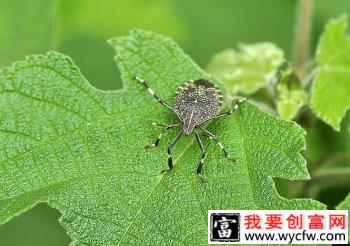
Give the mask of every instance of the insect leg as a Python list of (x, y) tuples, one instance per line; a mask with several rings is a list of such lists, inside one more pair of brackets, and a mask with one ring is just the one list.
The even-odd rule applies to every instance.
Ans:
[(229, 155), (228, 151), (227, 150), (219, 140), (217, 136), (211, 133), (211, 132), (200, 126), (198, 126), (210, 139), (215, 141), (219, 146), (224, 153), (227, 158), (231, 160), (235, 161), (235, 158)]
[(247, 99), (248, 98), (240, 98), (242, 99), (238, 99), (235, 104), (230, 111), (225, 112), (218, 115), (212, 118), (213, 119), (215, 119), (223, 117), (230, 115), (236, 111), (239, 107), (240, 104), (244, 103)]
[(161, 173), (168, 171), (170, 171), (173, 167), (173, 161), (172, 157), (171, 150), (173, 147), (177, 142), (183, 134), (183, 130), (181, 130), (171, 143), (168, 146), (168, 165), (169, 169), (162, 170)]
[(154, 126), (166, 127), (168, 126), (163, 124), (152, 122), (153, 127)]
[(197, 131), (194, 131), (195, 135), (201, 151), (201, 158), (197, 168), (197, 171), (196, 172), (198, 177), (203, 181), (203, 178), (201, 174), (204, 162), (206, 156), (206, 152), (202, 142)]
[(158, 101), (160, 103), (164, 106), (172, 110), (172, 107), (165, 101), (157, 96), (155, 93), (148, 85), (144, 80), (136, 76), (134, 78), (144, 86), (150, 94), (154, 96)]
[(181, 125), (182, 123), (175, 124), (169, 125), (163, 125), (155, 123), (151, 123), (154, 125), (154, 124), (158, 125), (163, 126), (163, 128), (161, 132), (157, 138), (155, 142), (155, 143), (144, 146), (147, 148), (152, 148), (157, 147), (160, 141), (160, 140), (164, 133), (170, 129), (176, 128), (177, 127)]

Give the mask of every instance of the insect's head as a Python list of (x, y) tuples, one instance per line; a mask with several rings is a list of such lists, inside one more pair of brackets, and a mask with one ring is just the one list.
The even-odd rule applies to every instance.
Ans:
[(195, 127), (196, 126), (196, 122), (191, 118), (188, 118), (183, 120), (183, 131), (185, 135), (187, 135), (191, 133)]

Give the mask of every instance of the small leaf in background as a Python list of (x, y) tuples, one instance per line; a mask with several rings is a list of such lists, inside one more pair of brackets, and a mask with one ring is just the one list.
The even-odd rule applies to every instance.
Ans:
[[(345, 199), (345, 200), (340, 203), (337, 207), (338, 210), (348, 210), (349, 212), (349, 216), (350, 214), (350, 192), (349, 194)], [(350, 218), (348, 215), (348, 229), (350, 235)], [(350, 236), (349, 238), (349, 243), (350, 241)]]
[(76, 245), (154, 245), (158, 243), (202, 245), (207, 244), (207, 209), (324, 209), (325, 205), (311, 199), (284, 199), (277, 193), (273, 177), (295, 180), (310, 178), (306, 166), (306, 162), (299, 152), (305, 147), (304, 131), (293, 122), (287, 122), (265, 113), (248, 103), (241, 106), (242, 114), (236, 114), (210, 124), (209, 129), (218, 135), (231, 153), (237, 160), (236, 164), (227, 160), (218, 146), (205, 138), (208, 157), (202, 174), (207, 178), (205, 183), (199, 182), (194, 174), (201, 154), (193, 136), (182, 138), (174, 149), (175, 165), (172, 171), (161, 175), (160, 171), (166, 166), (166, 147), (177, 132), (171, 132), (162, 139), (160, 146), (151, 151), (143, 147), (154, 140), (159, 130), (151, 126), (149, 122), (170, 123), (178, 121), (176, 116), (163, 107), (132, 78), (137, 75), (147, 80), (160, 96), (171, 102), (177, 87), (188, 79), (211, 78), (202, 70), (170, 39), (151, 32), (136, 30), (127, 36), (109, 40), (117, 52), (116, 60), (124, 82), (124, 90), (105, 92), (91, 87), (70, 58), (57, 53), (30, 57), (0, 71), (0, 207), (0, 225), (40, 202), (46, 202), (63, 213), (60, 221)]
[(303, 107), (307, 101), (308, 97), (308, 93), (301, 89), (297, 90), (292, 90), (288, 89), (288, 86), (283, 84), (279, 84), (278, 86), (277, 84), (278, 97), (277, 108), (278, 112), (281, 117), (282, 118), (286, 120), (290, 120), (294, 119), (297, 115), (301, 107)]
[(342, 210), (350, 210), (350, 193), (345, 199), (345, 200), (340, 203), (337, 207), (337, 209)]
[(347, 18), (343, 16), (337, 19), (333, 20), (328, 23), (320, 39), (317, 50), (316, 56), (316, 60), (318, 64), (318, 72), (313, 84), (311, 105), (313, 110), (317, 116), (330, 125), (336, 130), (340, 130), (340, 124), (346, 112), (350, 107), (350, 41), (348, 36), (346, 36)]
[(277, 109), (278, 113), (282, 119), (289, 120), (294, 119), (297, 115), (300, 109), (306, 104), (308, 99), (308, 93), (301, 88), (301, 83), (296, 74), (295, 74), (289, 65), (285, 70), (281, 71), (280, 72), (279, 80), (276, 85), (277, 99)]
[(232, 94), (239, 92), (247, 95), (252, 94), (261, 88), (266, 87), (269, 81), (276, 71), (279, 66), (284, 60), (284, 52), (274, 44), (265, 42), (267, 43), (259, 43), (250, 45), (244, 44), (240, 44), (238, 51), (232, 49), (228, 49), (214, 55), (208, 66), (208, 71), (225, 84)]

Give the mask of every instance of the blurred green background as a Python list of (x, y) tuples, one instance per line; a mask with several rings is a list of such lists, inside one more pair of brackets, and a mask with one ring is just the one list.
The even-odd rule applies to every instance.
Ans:
[[(85, 77), (96, 87), (102, 89), (117, 89), (123, 87), (118, 72), (113, 60), (114, 53), (105, 40), (115, 36), (126, 35), (130, 29), (137, 28), (149, 29), (172, 37), (200, 66), (205, 67), (213, 54), (225, 48), (234, 47), (239, 43), (252, 43), (264, 41), (274, 42), (285, 51), (288, 58), (292, 57), (297, 7), (298, 0), (247, 0), (243, 1), (235, 0), (202, 1), (188, 0), (97, 0), (0, 0), (0, 66), (6, 66), (17, 60), (23, 59), (26, 55), (43, 53), (50, 50), (58, 51), (69, 55), (80, 68)], [(277, 188), (282, 195), (288, 197), (312, 197), (325, 203), (332, 208), (343, 199), (349, 190), (349, 182), (338, 178), (336, 170), (333, 178), (328, 177), (333, 167), (344, 167), (349, 165), (349, 132), (336, 133), (328, 126), (315, 119), (311, 127), (307, 128), (307, 149), (305, 153), (313, 180), (308, 182), (296, 182), (277, 180)], [(41, 204), (0, 227), (0, 245), (67, 245), (70, 241), (64, 230), (58, 223), (59, 213), (45, 204)], [(328, 19), (350, 11), (350, 0), (314, 0), (311, 40), (311, 54), (313, 53), (323, 27)], [(350, 124), (348, 118), (344, 124)]]

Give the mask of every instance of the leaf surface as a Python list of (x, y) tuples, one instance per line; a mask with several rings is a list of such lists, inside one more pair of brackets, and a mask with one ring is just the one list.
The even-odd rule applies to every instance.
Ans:
[(188, 79), (211, 78), (203, 71), (170, 39), (151, 32), (136, 30), (126, 36), (109, 40), (117, 52), (116, 60), (124, 82), (124, 90), (104, 92), (92, 88), (69, 58), (57, 53), (29, 57), (24, 61), (4, 69), (0, 73), (0, 224), (5, 222), (40, 202), (46, 202), (63, 213), (60, 220), (75, 244), (100, 245), (153, 245), (178, 244), (207, 245), (207, 209), (323, 209), (324, 205), (310, 199), (298, 199), (288, 200), (278, 195), (272, 177), (280, 177), (294, 180), (309, 179), (305, 161), (298, 152), (305, 147), (304, 131), (293, 122), (287, 122), (262, 112), (248, 103), (242, 105), (241, 112), (212, 123), (207, 128), (219, 136), (226, 147), (237, 160), (237, 164), (227, 160), (218, 146), (203, 137), (208, 154), (203, 173), (207, 182), (200, 183), (194, 174), (201, 154), (192, 135), (181, 139), (174, 149), (175, 166), (172, 171), (161, 175), (160, 171), (166, 167), (166, 147), (178, 130), (173, 130), (163, 138), (158, 149), (146, 150), (144, 146), (154, 141), (160, 130), (149, 125), (153, 121), (165, 124), (178, 122), (174, 114), (159, 104), (132, 78), (135, 74), (149, 81), (150, 86), (164, 99), (171, 102), (177, 87)]
[(316, 56), (316, 60), (318, 64), (318, 72), (313, 84), (312, 90), (313, 89), (311, 105), (316, 115), (335, 129), (339, 131), (341, 122), (346, 112), (350, 107), (350, 99), (349, 95), (350, 91), (350, 42), (349, 38), (346, 34), (347, 22), (347, 18), (343, 16), (328, 23), (320, 39), (317, 50)]

